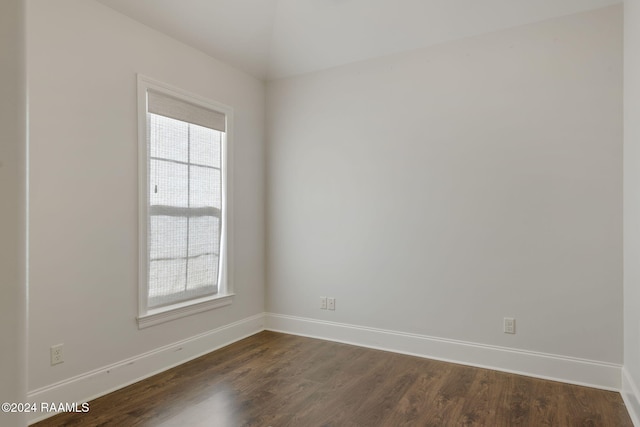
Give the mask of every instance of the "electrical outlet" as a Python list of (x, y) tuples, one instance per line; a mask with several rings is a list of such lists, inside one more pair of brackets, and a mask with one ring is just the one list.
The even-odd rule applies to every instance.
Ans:
[(504, 318), (504, 333), (511, 334), (515, 334), (515, 319), (513, 318)]
[(52, 366), (58, 364), (59, 364), (64, 362), (63, 355), (63, 344), (57, 344), (59, 345), (55, 345), (50, 348), (50, 361)]
[(328, 310), (335, 310), (335, 298), (331, 297), (329, 298), (327, 298), (327, 306)]
[(322, 309), (326, 310), (327, 308), (327, 298), (325, 297), (320, 297), (320, 309)]

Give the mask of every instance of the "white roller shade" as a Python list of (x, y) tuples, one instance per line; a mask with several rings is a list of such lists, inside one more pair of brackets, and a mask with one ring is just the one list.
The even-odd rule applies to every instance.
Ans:
[(150, 90), (147, 93), (148, 112), (212, 129), (223, 132), (226, 132), (226, 119), (224, 114), (201, 106), (190, 103)]

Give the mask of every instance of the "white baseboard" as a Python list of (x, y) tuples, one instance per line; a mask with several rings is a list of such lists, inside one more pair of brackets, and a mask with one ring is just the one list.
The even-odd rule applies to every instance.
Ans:
[(640, 427), (640, 389), (629, 373), (626, 368), (622, 368), (622, 387), (621, 394), (626, 406), (626, 407), (633, 422), (635, 427)]
[(400, 332), (277, 314), (265, 313), (265, 329), (273, 331), (316, 338), (427, 358), (534, 377), (614, 391), (619, 391), (621, 386), (621, 365), (550, 354), (473, 343)]
[[(524, 375), (551, 380), (615, 391), (623, 389), (622, 396), (635, 425), (640, 427), (640, 394), (637, 387), (621, 365), (569, 357), (466, 342), (407, 333), (270, 313), (263, 313), (245, 319), (107, 366), (29, 392), (27, 402), (86, 402), (181, 364), (266, 329), (272, 331), (323, 339), (371, 348)], [(55, 414), (32, 413), (28, 421), (32, 424)]]
[[(86, 402), (154, 375), (264, 330), (264, 313), (256, 315), (151, 351), (71, 378), (51, 385), (28, 392), (28, 402)], [(31, 413), (28, 422), (31, 424), (54, 415), (56, 413)]]

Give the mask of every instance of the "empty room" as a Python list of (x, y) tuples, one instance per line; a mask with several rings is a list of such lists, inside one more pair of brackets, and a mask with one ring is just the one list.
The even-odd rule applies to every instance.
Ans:
[(2, 0), (0, 7), (0, 323), (2, 342), (0, 373), (0, 426), (640, 426), (640, 0), (595, 0)]

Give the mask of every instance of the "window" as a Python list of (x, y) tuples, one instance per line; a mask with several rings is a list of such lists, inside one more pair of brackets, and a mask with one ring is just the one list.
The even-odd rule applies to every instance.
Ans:
[(229, 107), (195, 96), (139, 75), (138, 80), (139, 112), (139, 198), (140, 291), (138, 324), (141, 328), (191, 314), (230, 304), (232, 296), (229, 278), (229, 239), (230, 199), (229, 166), (232, 111)]

